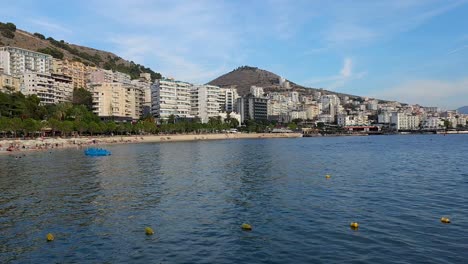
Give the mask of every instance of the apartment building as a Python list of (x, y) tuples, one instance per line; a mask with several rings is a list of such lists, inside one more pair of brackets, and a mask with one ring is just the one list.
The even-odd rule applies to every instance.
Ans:
[(191, 109), (190, 113), (192, 116), (196, 116), (200, 118), (202, 123), (207, 123), (210, 117), (214, 117), (219, 116), (220, 111), (219, 96), (221, 92), (219, 86), (207, 85), (196, 85), (191, 87), (190, 92), (190, 99)]
[(419, 129), (420, 125), (420, 120), (419, 116), (409, 115), (405, 113), (395, 112), (393, 112), (391, 118), (391, 123), (394, 124), (396, 130), (414, 130)]
[(89, 85), (92, 92), (93, 106), (93, 112), (102, 119), (110, 119), (118, 121), (131, 121), (140, 118), (142, 110), (141, 107), (142, 106), (141, 102), (143, 99), (143, 92), (137, 87), (129, 84), (106, 82), (101, 83), (94, 83)]
[(268, 98), (258, 98), (251, 94), (244, 96), (237, 99), (237, 104), (238, 112), (241, 116), (241, 122), (243, 123), (247, 120), (256, 120), (263, 121), (268, 120)]
[(71, 77), (65, 75), (57, 74), (48, 74), (32, 72), (29, 72), (24, 74), (23, 73), (21, 87), (20, 89), (23, 94), (28, 95), (35, 95), (39, 98), (42, 105), (62, 103), (65, 102), (71, 102), (73, 94), (73, 89)]
[(45, 54), (28, 50), (15, 47), (0, 47), (0, 68), (2, 68), (4, 73), (16, 77), (21, 77), (24, 73), (29, 72), (33, 72), (42, 74), (46, 74), (50, 73), (52, 65), (52, 56)]
[(157, 118), (166, 119), (173, 114), (176, 117), (182, 118), (193, 117), (190, 113), (191, 112), (190, 97), (190, 91), (192, 84), (186, 82), (178, 81), (171, 79), (161, 79), (155, 81), (151, 88), (152, 92), (152, 115)]
[(236, 88), (220, 88), (219, 97), (219, 103), (221, 112), (232, 112), (236, 111), (236, 106), (237, 98), (239, 98), (239, 96)]
[(0, 72), (0, 92), (6, 93), (10, 93), (19, 92), (20, 90), (20, 79), (15, 77), (11, 75), (5, 74), (1, 71)]
[(54, 59), (52, 65), (52, 72), (57, 74), (61, 74), (69, 76), (72, 78), (72, 82), (73, 88), (87, 88), (88, 77), (91, 72), (96, 72), (97, 68), (93, 66), (87, 66), (81, 62), (68, 60), (67, 59), (63, 60)]

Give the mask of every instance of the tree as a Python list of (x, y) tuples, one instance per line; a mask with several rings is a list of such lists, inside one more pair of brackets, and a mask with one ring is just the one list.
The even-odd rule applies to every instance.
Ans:
[(45, 36), (41, 34), (36, 32), (35, 34), (34, 32), (34, 36), (38, 37), (40, 39), (45, 40)]
[(100, 131), (100, 127), (99, 126), (96, 122), (92, 121), (94, 122), (90, 122), (88, 126), (88, 130), (91, 135), (92, 135), (99, 132)]
[(176, 115), (172, 114), (168, 117), (167, 122), (167, 123), (172, 124), (176, 123), (175, 122), (175, 116)]
[(31, 118), (30, 118), (23, 120), (23, 126), (22, 124), (23, 130), (23, 132), (25, 136), (26, 136), (31, 133), (38, 131), (40, 128), (40, 123), (35, 120)]
[(74, 105), (85, 105), (88, 110), (92, 110), (92, 93), (83, 88), (78, 88), (73, 90), (73, 97), (72, 101)]

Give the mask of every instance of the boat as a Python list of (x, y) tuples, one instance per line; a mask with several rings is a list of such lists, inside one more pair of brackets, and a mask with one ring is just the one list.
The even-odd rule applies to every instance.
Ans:
[(89, 148), (84, 151), (84, 152), (86, 156), (107, 156), (111, 155), (111, 152), (109, 150), (98, 148)]

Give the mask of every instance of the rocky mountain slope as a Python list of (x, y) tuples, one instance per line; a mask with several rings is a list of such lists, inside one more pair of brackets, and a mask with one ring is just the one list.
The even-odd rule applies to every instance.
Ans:
[[(288, 89), (286, 89), (280, 85), (280, 76), (274, 73), (254, 67), (248, 66), (242, 66), (211, 81), (207, 84), (216, 85), (222, 87), (233, 87), (237, 88), (239, 94), (242, 95), (248, 94), (251, 86), (256, 86), (263, 87), (265, 91), (288, 91)], [(291, 81), (287, 80), (290, 85), (290, 91), (297, 91), (303, 94), (310, 94), (319, 90), (322, 94), (335, 94), (340, 95), (342, 94), (322, 89), (305, 87), (297, 84)], [(352, 98), (359, 97), (352, 95), (346, 95)]]

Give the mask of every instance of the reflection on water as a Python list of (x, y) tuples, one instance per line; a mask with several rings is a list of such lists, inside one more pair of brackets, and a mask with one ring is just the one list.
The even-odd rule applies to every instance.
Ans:
[[(121, 263), (136, 262), (149, 263), (259, 263), (350, 262), (377, 263), (462, 263), (468, 258), (467, 219), (468, 174), (466, 168), (468, 136), (389, 136), (385, 137), (363, 137), (235, 140), (126, 145), (110, 146), (113, 156), (96, 158), (84, 156), (81, 150), (63, 150), (50, 153), (27, 153), (26, 157), (20, 159), (0, 155), (0, 263), (25, 263), (62, 262)], [(252, 224), (253, 232), (241, 232), (240, 225), (245, 222)], [(444, 225), (439, 222), (440, 216), (451, 216), (452, 224)], [(144, 235), (145, 226), (152, 226), (156, 234), (149, 237)], [(359, 221), (360, 228), (357, 232), (349, 229), (350, 221)], [(45, 242), (45, 234), (54, 233), (56, 240), (50, 243)], [(331, 179), (325, 179), (325, 174), (332, 174)]]

